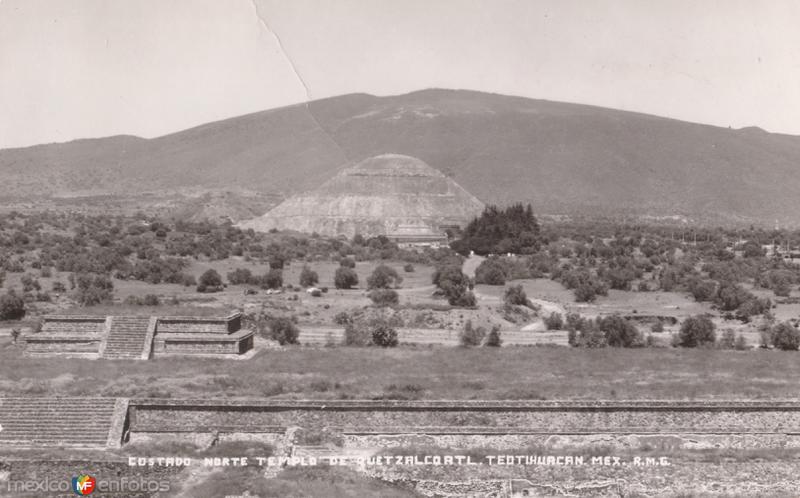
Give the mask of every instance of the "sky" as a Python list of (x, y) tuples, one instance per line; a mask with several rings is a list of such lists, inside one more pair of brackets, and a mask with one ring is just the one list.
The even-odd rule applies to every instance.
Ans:
[(478, 0), (0, 0), (0, 149), (122, 134), (155, 137), (212, 121), (314, 99), (350, 93), (394, 95), (426, 88), (459, 88), (616, 108), (735, 128), (755, 125), (770, 131), (800, 135), (800, 3), (795, 0)]

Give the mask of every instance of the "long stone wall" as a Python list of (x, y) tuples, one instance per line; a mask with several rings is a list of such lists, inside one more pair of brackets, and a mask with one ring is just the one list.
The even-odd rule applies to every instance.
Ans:
[[(556, 402), (350, 401), (227, 401), (135, 400), (131, 403), (130, 421), (131, 433), (182, 430), (210, 431), (223, 428), (227, 431), (247, 433), (263, 427), (298, 426), (309, 429), (323, 429), (343, 435), (352, 445), (374, 446), (392, 436), (427, 435), (422, 441), (436, 445), (451, 444), (459, 441), (464, 445), (475, 444), (478, 439), (485, 445), (541, 444), (563, 445), (596, 440), (597, 435), (613, 435), (606, 441), (612, 445), (634, 444), (667, 444), (679, 435), (698, 435), (704, 438), (698, 445), (724, 444), (727, 448), (750, 444), (758, 446), (800, 446), (800, 402)], [(645, 435), (661, 439), (642, 439)]]
[[(460, 330), (440, 329), (408, 328), (397, 328), (399, 344), (417, 345), (424, 346), (429, 345), (456, 346), (460, 344)], [(551, 331), (545, 332), (514, 330), (501, 331), (501, 336), (504, 346), (530, 346), (543, 344), (568, 346), (567, 331)], [(299, 342), (303, 345), (325, 345), (329, 343), (340, 344), (344, 338), (344, 329), (340, 327), (328, 327), (313, 325), (306, 325), (300, 324)]]

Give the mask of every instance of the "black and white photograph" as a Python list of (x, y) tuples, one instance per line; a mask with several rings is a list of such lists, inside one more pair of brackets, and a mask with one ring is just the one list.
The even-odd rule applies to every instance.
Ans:
[(239, 498), (795, 497), (800, 496), (800, 3), (792, 0), (0, 0), (0, 497)]

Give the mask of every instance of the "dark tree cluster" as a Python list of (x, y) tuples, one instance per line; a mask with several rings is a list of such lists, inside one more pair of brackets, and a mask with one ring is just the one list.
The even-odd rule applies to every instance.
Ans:
[(504, 209), (500, 209), (496, 206), (487, 206), (482, 214), (470, 222), (463, 231), (463, 237), (450, 245), (452, 249), (464, 255), (468, 254), (472, 251), (480, 255), (513, 253), (518, 254), (531, 254), (538, 251), (541, 243), (540, 236), (540, 228), (537, 220), (534, 216), (530, 204), (526, 207), (521, 204), (515, 204)]

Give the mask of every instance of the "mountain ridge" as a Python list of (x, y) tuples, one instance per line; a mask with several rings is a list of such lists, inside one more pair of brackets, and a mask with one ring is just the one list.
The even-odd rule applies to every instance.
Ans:
[(800, 136), (772, 133), (753, 127), (733, 129), (622, 110), (465, 90), (427, 89), (403, 95), (381, 97), (356, 93), (251, 113), (152, 138), (125, 135), (0, 150), (0, 196), (53, 196), (77, 192), (125, 194), (185, 188), (245, 188), (284, 198), (320, 185), (346, 166), (385, 152), (415, 156), (447, 175), (486, 203), (530, 202), (538, 213), (623, 213), (645, 216), (677, 215), (742, 222), (800, 224), (800, 199), (794, 200), (800, 183)]

